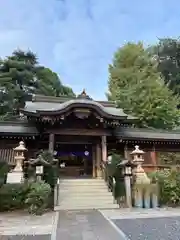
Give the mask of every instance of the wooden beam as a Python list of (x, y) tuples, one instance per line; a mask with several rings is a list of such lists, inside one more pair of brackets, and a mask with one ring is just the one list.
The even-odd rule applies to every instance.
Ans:
[(103, 136), (103, 135), (107, 136), (111, 136), (111, 132), (107, 130), (93, 129), (94, 130), (88, 129), (50, 129), (45, 133), (51, 133), (57, 135), (75, 135), (79, 136), (77, 135), (84, 136), (82, 135), (87, 136)]

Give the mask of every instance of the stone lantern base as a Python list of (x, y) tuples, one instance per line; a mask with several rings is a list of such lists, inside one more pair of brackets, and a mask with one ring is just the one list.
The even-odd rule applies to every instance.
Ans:
[(14, 172), (9, 172), (7, 175), (7, 183), (22, 183), (24, 181), (23, 172), (19, 172), (13, 171)]
[(24, 177), (23, 170), (21, 164), (21, 159), (18, 159), (17, 162), (17, 164), (13, 170), (7, 174), (7, 183), (22, 183), (24, 181)]

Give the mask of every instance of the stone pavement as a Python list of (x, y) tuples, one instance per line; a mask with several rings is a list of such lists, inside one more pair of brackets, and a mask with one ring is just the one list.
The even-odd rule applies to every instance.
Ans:
[(127, 239), (132, 240), (155, 240), (153, 239), (160, 240), (180, 240), (180, 209), (172, 209), (158, 209), (156, 210), (152, 209), (148, 210), (144, 209), (139, 210), (137, 209), (129, 210), (125, 210), (119, 209), (118, 211), (112, 210), (107, 210), (101, 211), (104, 216), (108, 219), (112, 221), (112, 223), (121, 233), (123, 232)]
[(152, 240), (180, 240), (180, 217), (162, 217), (158, 218), (144, 218), (130, 219), (114, 220), (114, 222), (126, 235), (130, 240), (147, 240), (145, 239)]
[(46, 240), (51, 240), (51, 235), (47, 234), (45, 235), (25, 235), (27, 236), (23, 235), (17, 235), (7, 236), (3, 236), (2, 239), (1, 238), (0, 236), (0, 240)]
[(100, 210), (100, 211), (106, 219), (107, 218), (112, 220), (113, 219), (131, 219), (144, 218), (148, 218), (165, 217), (175, 217), (180, 216), (180, 208), (166, 208), (148, 209), (141, 209), (135, 208), (129, 209), (119, 208), (121, 209), (104, 210)]
[(103, 216), (99, 211), (93, 210), (89, 210), (91, 211), (60, 211), (59, 214), (59, 219), (57, 227), (56, 240), (61, 240), (59, 239), (68, 240), (107, 240), (111, 239), (116, 240), (125, 240), (119, 234)]
[(50, 212), (45, 214), (41, 216), (33, 216), (28, 214), (24, 212), (14, 212), (10, 213), (0, 213), (0, 240), (1, 240), (1, 236), (3, 236), (3, 240), (16, 240), (20, 239), (27, 240), (32, 240), (37, 239), (37, 235), (38, 236), (38, 240), (49, 240), (52, 232), (55, 219), (55, 214), (54, 212)]
[(133, 240), (180, 240), (180, 209), (172, 209), (159, 209), (155, 210), (137, 209), (130, 210), (126, 209), (100, 210), (102, 211), (93, 210), (63, 211), (47, 213), (42, 216), (33, 216), (23, 213), (14, 213), (0, 214), (0, 240), (76, 240), (122, 240), (126, 239)]

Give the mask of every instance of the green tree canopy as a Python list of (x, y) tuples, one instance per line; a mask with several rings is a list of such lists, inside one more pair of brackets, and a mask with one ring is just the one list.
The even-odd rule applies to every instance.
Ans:
[(47, 68), (39, 65), (37, 57), (33, 52), (27, 51), (17, 50), (12, 53), (12, 55), (5, 58), (0, 61), (0, 116), (7, 116), (12, 115), (13, 111), (14, 111), (24, 106), (25, 98), (27, 95), (36, 93), (45, 95), (54, 96), (58, 96), (62, 95), (73, 96), (74, 94), (72, 89), (68, 87), (63, 85), (58, 76), (58, 75)]
[(149, 48), (148, 51), (157, 59), (158, 65), (158, 69), (161, 73), (164, 78), (165, 83), (168, 87), (168, 88), (172, 90), (174, 94), (178, 94), (179, 97), (180, 95), (180, 39), (165, 38), (163, 39), (159, 39), (158, 43), (155, 45)]
[(160, 74), (157, 69), (157, 61), (147, 52), (142, 43), (135, 44), (133, 43), (129, 43), (118, 49), (114, 56), (113, 63), (109, 67), (109, 79), (108, 83), (109, 93), (107, 94), (109, 99), (117, 102), (118, 107), (123, 108), (125, 112), (137, 116), (139, 119), (139, 124), (142, 126), (149, 126), (157, 128), (172, 128), (179, 124), (179, 112), (177, 109), (178, 100), (166, 86)]
[(57, 96), (57, 97), (62, 95), (69, 96), (76, 96), (71, 88), (64, 85), (62, 83), (56, 72), (51, 71), (49, 68), (41, 67), (40, 67), (36, 69), (37, 84), (36, 85), (35, 93), (50, 96)]

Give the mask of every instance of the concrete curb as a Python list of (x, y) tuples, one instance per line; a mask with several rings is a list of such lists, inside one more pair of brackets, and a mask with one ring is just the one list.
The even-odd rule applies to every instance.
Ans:
[(59, 218), (59, 212), (55, 212), (55, 215), (53, 220), (53, 224), (51, 236), (51, 240), (56, 240), (57, 227)]
[(112, 220), (108, 218), (104, 213), (99, 210), (99, 211), (102, 215), (109, 223), (114, 229), (121, 237), (123, 240), (130, 240), (125, 234), (124, 232), (119, 229), (113, 221), (110, 221)]

